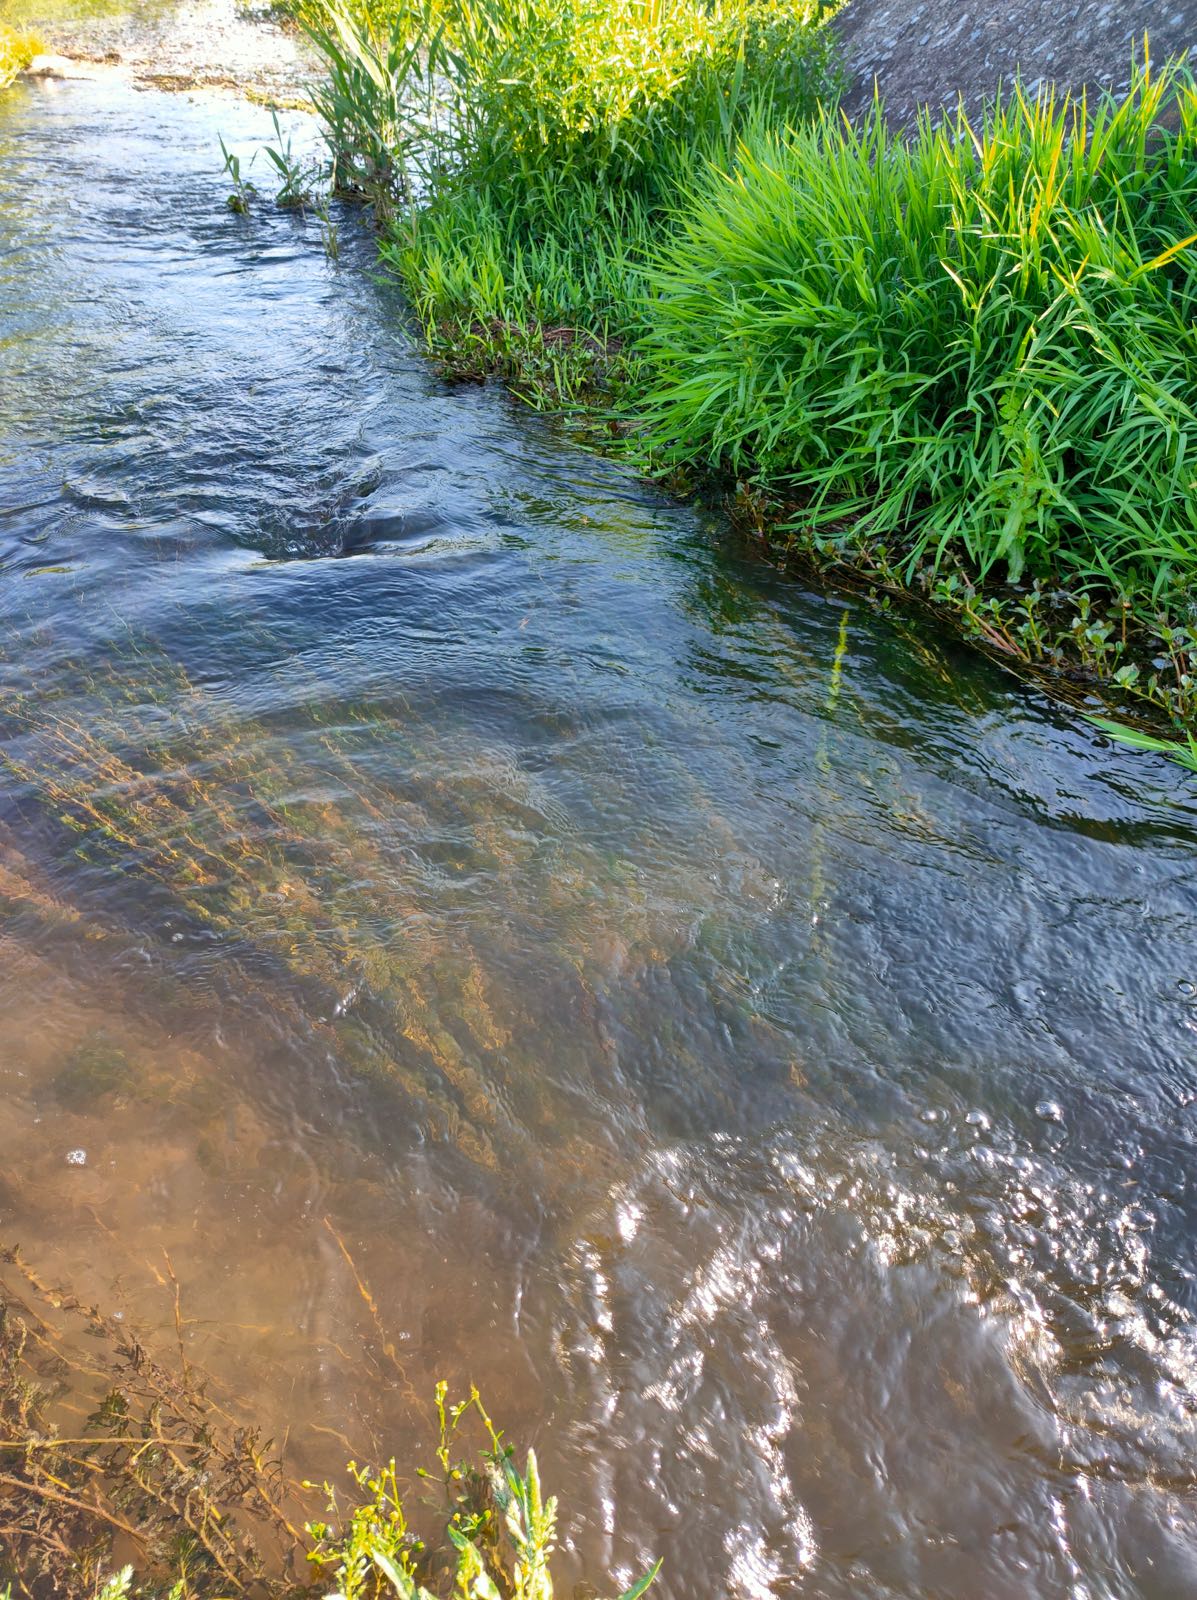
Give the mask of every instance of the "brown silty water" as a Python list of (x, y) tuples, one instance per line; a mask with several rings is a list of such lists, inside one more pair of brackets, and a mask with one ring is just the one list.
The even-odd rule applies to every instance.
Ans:
[(415, 354), (397, 288), (373, 277), (372, 241), (344, 216), (340, 263), (325, 259), (315, 218), (225, 210), (216, 132), (248, 156), (270, 128), (266, 113), (229, 99), (172, 97), (113, 80), (22, 86), (0, 104), (0, 745), (0, 1090), (0, 1237), (170, 1353), (177, 1281), (185, 1356), (276, 1438), (295, 1477), (336, 1471), (346, 1455), (426, 1460), (433, 1383), (473, 1381), (563, 1499), (562, 1579), (610, 1589), (662, 1555), (662, 1596), (1176, 1596), (1195, 1591), (1193, 1474), (1194, 791), (1183, 773), (1106, 747), (1089, 725), (923, 627), (787, 581), (740, 554), (718, 518), (676, 505), (573, 446), (492, 390), (443, 388)]

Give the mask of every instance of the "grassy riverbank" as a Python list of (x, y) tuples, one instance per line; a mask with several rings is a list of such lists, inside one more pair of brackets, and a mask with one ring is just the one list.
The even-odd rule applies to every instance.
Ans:
[(778, 542), (849, 562), (956, 610), (994, 646), (1031, 662), (1089, 670), (1097, 678), (1143, 693), (1185, 720), (1197, 709), (1189, 679), (1193, 581), (1197, 571), (1197, 477), (1194, 473), (1197, 279), (1197, 91), (1187, 72), (1138, 70), (1126, 99), (1091, 107), (1045, 91), (1033, 101), (1016, 92), (973, 127), (963, 116), (904, 141), (889, 135), (879, 111), (862, 130), (826, 114), (806, 129), (755, 128), (737, 150), (733, 168), (703, 175), (680, 204), (676, 229), (647, 272), (652, 324), (638, 345), (650, 385), (635, 403), (644, 438), (655, 460), (735, 478)]
[(1194, 298), (1197, 293), (1197, 91), (1187, 69), (1138, 67), (1124, 100), (1088, 104), (1045, 89), (1033, 100), (1016, 91), (974, 126), (961, 115), (902, 140), (888, 134), (879, 108), (864, 128), (850, 128), (834, 111), (840, 76), (820, 8), (741, 0), (709, 8), (695, 0), (438, 0), (431, 12), (324, 13), (314, 30), (339, 70), (328, 113), (343, 182), (378, 194), (382, 145), (390, 165), (382, 251), (407, 284), (431, 353), (458, 379), (498, 372), (526, 399), (580, 416), (648, 470), (724, 496), (775, 554), (827, 562), (892, 591), (914, 593), (1014, 660), (1138, 697), (1187, 725), (1197, 712), (1191, 660), (1197, 525)]

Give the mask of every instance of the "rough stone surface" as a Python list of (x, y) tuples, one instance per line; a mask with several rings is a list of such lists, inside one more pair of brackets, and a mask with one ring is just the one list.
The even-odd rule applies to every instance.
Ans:
[(1151, 58), (1158, 62), (1197, 46), (1197, 0), (1172, 0), (1163, 4), (1107, 0), (890, 0), (851, 0), (836, 20), (851, 81), (844, 108), (856, 118), (869, 110), (876, 80), (892, 126), (910, 126), (921, 107), (954, 107), (960, 96), (972, 112), (1019, 71), (1026, 85), (1053, 80), (1074, 88), (1119, 89), (1127, 84), (1132, 53), (1149, 34)]
[(139, 85), (179, 89), (195, 87), (230, 88), (254, 91), (266, 98), (286, 102), (300, 95), (303, 85), (317, 75), (314, 62), (296, 32), (281, 28), (265, 11), (253, 12), (237, 0), (185, 0), (180, 4), (141, 0), (122, 13), (41, 24), (36, 29), (56, 54), (34, 62), (33, 75), (67, 76), (67, 60), (97, 63), (128, 75)]

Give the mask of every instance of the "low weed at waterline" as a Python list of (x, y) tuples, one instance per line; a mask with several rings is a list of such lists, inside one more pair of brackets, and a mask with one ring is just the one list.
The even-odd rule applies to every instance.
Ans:
[[(396, 1594), (402, 1600), (433, 1600), (448, 1587), (459, 1600), (553, 1600), (554, 1588), (549, 1559), (555, 1547), (557, 1499), (543, 1497), (535, 1453), (530, 1450), (521, 1474), (513, 1450), (487, 1416), (476, 1388), (465, 1401), (449, 1406), (443, 1382), (435, 1393), (439, 1429), (438, 1474), (420, 1472), (423, 1481), (440, 1485), (447, 1513), (444, 1550), (431, 1549), (410, 1529), (394, 1461), (377, 1472), (350, 1462), (349, 1471), (357, 1487), (356, 1505), (343, 1510), (333, 1487), (324, 1485), (332, 1521), (307, 1524), (313, 1547), (308, 1559), (319, 1572), (330, 1571), (337, 1584), (327, 1600), (379, 1600)], [(475, 1462), (454, 1460), (458, 1430), (470, 1412), (481, 1420), (488, 1443)], [(659, 1561), (618, 1599), (639, 1600), (660, 1570)]]
[[(542, 1492), (535, 1454), (529, 1451), (523, 1470), (472, 1387), (465, 1401), (449, 1406), (444, 1383), (436, 1389), (435, 1471), (412, 1473), (409, 1494), (393, 1461), (377, 1471), (349, 1463), (346, 1490), (323, 1484), (327, 1513), (304, 1523), (316, 1484), (289, 1479), (270, 1444), (208, 1397), (211, 1376), (183, 1355), (159, 1361), (126, 1326), (42, 1278), (17, 1249), (0, 1248), (0, 1476), (4, 1488), (5, 1524), (0, 1545), (0, 1600), (52, 1595), (72, 1600), (225, 1600), (240, 1594), (268, 1600), (305, 1600), (329, 1591), (345, 1600), (552, 1600), (557, 1503)], [(657, 1562), (619, 1600), (640, 1600), (659, 1570)], [(481, 1427), (481, 1448), (463, 1452), (465, 1423)]]
[(279, 183), (275, 199), (279, 207), (301, 209), (312, 202), (312, 185), (319, 181), (320, 173), (318, 168), (300, 161), (294, 154), (292, 137), (281, 128), (277, 110), (272, 110), (272, 122), (277, 145), (263, 145), (263, 152), (273, 168)]

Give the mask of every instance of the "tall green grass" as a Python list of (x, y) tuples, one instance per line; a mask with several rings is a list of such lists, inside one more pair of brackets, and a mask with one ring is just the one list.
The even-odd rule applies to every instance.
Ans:
[(381, 252), (406, 283), (431, 351), (451, 375), (476, 378), (494, 370), (532, 402), (561, 404), (609, 390), (616, 376), (626, 386), (636, 365), (629, 344), (643, 328), (644, 268), (661, 226), (649, 206), (634, 194), (605, 193), (589, 185), (574, 185), (560, 193), (546, 192), (538, 217), (534, 205), (514, 211), (492, 185), (463, 183), (440, 194), (390, 230)]
[(336, 0), (302, 0), (296, 9), (297, 20), (324, 60), (327, 78), (310, 92), (313, 106), (323, 121), (330, 154), (330, 175), (333, 188), (340, 193), (355, 193), (371, 199), (382, 215), (389, 215), (392, 202), (410, 202), (417, 173), (417, 152), (425, 148), (437, 122), (438, 76), (442, 61), (429, 7), (420, 0), (413, 6), (397, 0), (385, 22)]
[(741, 142), (732, 171), (709, 171), (684, 200), (680, 226), (647, 275), (652, 317), (641, 348), (654, 379), (642, 407), (648, 438), (662, 456), (754, 479), (802, 504), (795, 524), (807, 535), (850, 547), (871, 539), (901, 553), (907, 573), (953, 556), (979, 576), (1036, 577), (1125, 595), (1146, 606), (1187, 605), (1197, 568), (1197, 233), (1197, 91), (1189, 72), (1173, 64), (1156, 74), (1139, 65), (1126, 98), (1090, 106), (1047, 89), (1031, 100), (1017, 89), (974, 125), (961, 112), (937, 129), (924, 122), (909, 143), (888, 133), (880, 108), (861, 129), (826, 114), (805, 130), (758, 126)]
[(812, 25), (820, 15), (820, 0), (434, 0), (454, 97), (452, 170), (474, 184), (498, 184), (518, 206), (549, 191), (593, 186), (659, 203), (672, 197), (680, 159), (717, 141), (730, 149), (747, 116), (771, 107), (794, 120), (806, 114), (827, 88), (834, 67), (829, 35)]
[(615, 356), (643, 329), (643, 270), (683, 183), (708, 159), (726, 160), (749, 122), (764, 115), (804, 117), (839, 84), (830, 37), (816, 25), (824, 0), (398, 0), (388, 10), (361, 0), (350, 11), (343, 0), (304, 0), (303, 23), (329, 63), (329, 81), (316, 97), (330, 135), (337, 180), (374, 193), (390, 217), (392, 195), (419, 199), (393, 215), (383, 249), (408, 286), (431, 345), (459, 376), (499, 369), (536, 399), (561, 399), (603, 387)]
[[(499, 373), (535, 403), (569, 408), (634, 441), (639, 462), (728, 485), (774, 542), (853, 563), (891, 587), (916, 587), (960, 617), (966, 630), (1023, 662), (1086, 673), (1152, 699), (1182, 720), (1197, 717), (1197, 89), (1187, 66), (1135, 64), (1127, 94), (1091, 102), (1046, 88), (1031, 98), (1017, 86), (974, 121), (961, 112), (900, 138), (888, 130), (881, 106), (855, 128), (836, 112), (840, 72), (816, 0), (445, 0), (311, 0), (325, 9), (311, 31), (331, 60), (335, 104), (325, 109), (335, 147), (379, 173), (387, 162), (361, 154), (380, 130), (405, 175), (407, 203), (386, 210), (382, 253), (404, 279), (430, 348), (453, 377)], [(360, 63), (353, 76), (336, 65), (346, 50)]]

